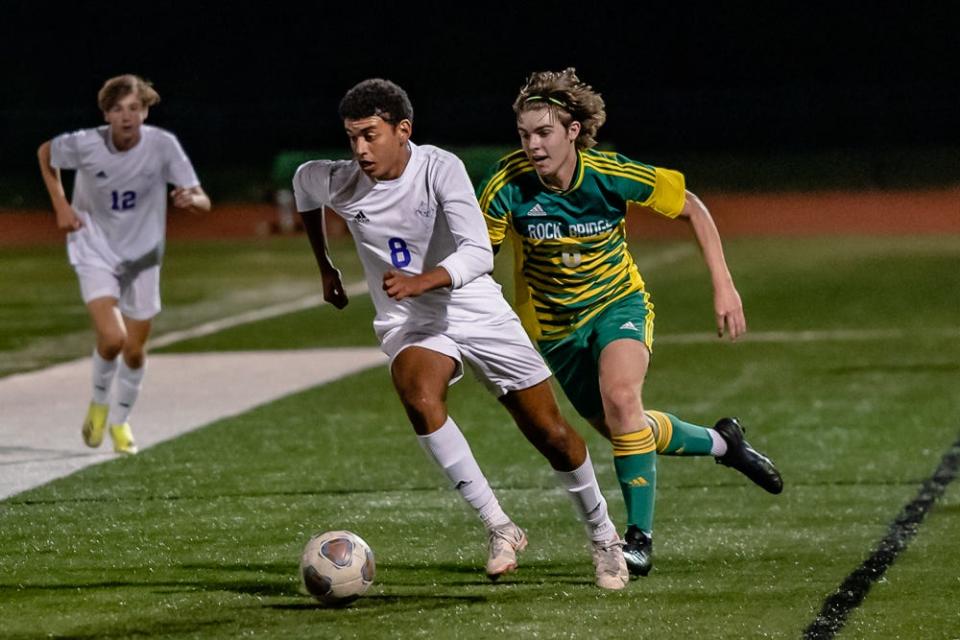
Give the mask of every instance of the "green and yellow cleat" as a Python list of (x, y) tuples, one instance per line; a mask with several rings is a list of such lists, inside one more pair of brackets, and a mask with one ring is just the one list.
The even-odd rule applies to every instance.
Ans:
[(100, 446), (103, 440), (106, 423), (109, 409), (109, 405), (91, 402), (89, 408), (82, 426), (82, 435), (84, 442), (87, 446), (95, 448)]
[(114, 451), (118, 453), (129, 454), (136, 454), (138, 449), (135, 443), (129, 423), (110, 425), (110, 433), (114, 446)]

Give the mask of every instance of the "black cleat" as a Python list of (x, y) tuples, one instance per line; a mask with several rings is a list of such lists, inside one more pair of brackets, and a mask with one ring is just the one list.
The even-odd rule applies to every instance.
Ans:
[(756, 484), (772, 494), (780, 494), (783, 489), (783, 480), (774, 463), (767, 457), (753, 449), (744, 438), (744, 429), (736, 418), (723, 418), (717, 422), (714, 428), (727, 443), (727, 452), (722, 456), (716, 458), (716, 462), (740, 471)]
[(647, 576), (652, 568), (652, 538), (634, 525), (630, 525), (624, 536), (623, 554), (626, 561), (628, 570), (631, 576)]

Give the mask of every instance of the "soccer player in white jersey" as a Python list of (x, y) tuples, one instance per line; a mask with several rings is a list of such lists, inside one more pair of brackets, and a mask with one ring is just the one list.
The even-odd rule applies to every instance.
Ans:
[(493, 254), (479, 207), (463, 164), (454, 155), (433, 146), (417, 146), (411, 141), (413, 110), (405, 91), (390, 81), (370, 78), (353, 87), (340, 102), (340, 113), (353, 153), (353, 160), (307, 162), (298, 169), (293, 181), (296, 202), (320, 269), (325, 299), (339, 309), (348, 304), (339, 273), (327, 254), (323, 223), (324, 206), (328, 206), (346, 220), (362, 262), (376, 311), (374, 329), (390, 362), (393, 382), (422, 447), (444, 472), (452, 485), (477, 512), (488, 532), (489, 550), (486, 573), (493, 580), (517, 567), (517, 553), (527, 545), (527, 535), (504, 513), (455, 421), (447, 414), (446, 388), (461, 378), (465, 362), (507, 409), (523, 433), (548, 460), (576, 506), (590, 536), (598, 587), (621, 590), (629, 580), (620, 540), (608, 515), (585, 443), (560, 414), (549, 380), (550, 373), (491, 277)]
[[(99, 447), (108, 424), (115, 452), (132, 454), (138, 451), (127, 419), (141, 387), (145, 369), (145, 343), (151, 330), (151, 320), (160, 310), (159, 277), (165, 234), (168, 183), (176, 187), (169, 193), (175, 207), (204, 212), (212, 207), (185, 153), (173, 133), (144, 124), (150, 107), (159, 102), (159, 96), (149, 83), (136, 75), (123, 75), (106, 80), (97, 97), (107, 125), (62, 134), (40, 145), (38, 152), (41, 173), (52, 202), (58, 227), (67, 232), (68, 257), (79, 279), (82, 298), (90, 314), (97, 338), (93, 356), (93, 395), (81, 431), (87, 446)], [(72, 200), (67, 201), (60, 175), (61, 169), (76, 170)]]

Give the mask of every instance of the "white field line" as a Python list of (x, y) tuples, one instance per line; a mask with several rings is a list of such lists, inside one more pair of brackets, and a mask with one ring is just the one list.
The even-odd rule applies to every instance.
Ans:
[[(148, 377), (133, 417), (135, 435), (141, 450), (228, 416), (233, 416), (279, 398), (387, 362), (378, 348), (345, 348), (292, 351), (191, 354), (151, 354)], [(79, 427), (89, 399), (89, 358), (82, 358), (43, 369), (0, 378), (0, 500), (101, 462), (114, 458), (108, 436), (98, 451), (86, 448), (80, 440)], [(299, 311), (325, 304), (320, 294), (243, 313), (159, 336), (150, 343), (157, 347), (212, 334), (236, 326)], [(349, 297), (367, 293), (366, 282), (357, 282), (344, 287)], [(52, 397), (49, 389), (59, 390)]]
[(651, 255), (648, 259), (644, 259), (643, 253), (636, 261), (643, 270), (660, 267), (678, 262), (696, 253), (697, 250), (694, 244), (683, 244), (663, 250), (662, 252)]
[[(754, 343), (785, 343), (808, 342), (894, 340), (906, 339), (916, 335), (952, 338), (960, 338), (960, 327), (954, 328), (930, 329), (919, 331), (900, 329), (849, 329), (749, 332), (737, 339), (737, 342)], [(676, 344), (699, 344), (726, 341), (705, 330), (701, 333), (669, 334), (662, 334), (655, 337), (655, 343)]]
[[(150, 347), (159, 348), (186, 340), (209, 335), (237, 326), (304, 310), (325, 304), (322, 294), (314, 294), (297, 300), (276, 304), (201, 324), (191, 328), (166, 333), (150, 340)], [(353, 296), (367, 293), (368, 289), (365, 281), (353, 283), (343, 287), (348, 296)]]
[[(131, 418), (134, 434), (141, 450), (229, 416), (234, 416), (278, 399), (386, 363), (388, 358), (376, 347), (280, 351), (228, 352), (187, 354), (153, 354), (149, 359), (146, 380)], [(90, 373), (89, 359), (80, 359), (32, 372), (0, 378), (0, 500), (92, 465), (115, 458), (108, 435), (98, 450), (85, 447), (79, 431), (89, 401)]]

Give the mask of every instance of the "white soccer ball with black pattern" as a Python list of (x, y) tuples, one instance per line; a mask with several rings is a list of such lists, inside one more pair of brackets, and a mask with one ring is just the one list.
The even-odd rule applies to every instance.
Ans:
[(347, 604), (355, 600), (365, 593), (374, 581), (375, 573), (375, 561), (373, 551), (365, 541), (357, 535), (349, 531), (329, 531), (312, 536), (306, 545), (301, 556), (300, 571), (302, 582), (306, 591), (324, 605), (339, 606)]

